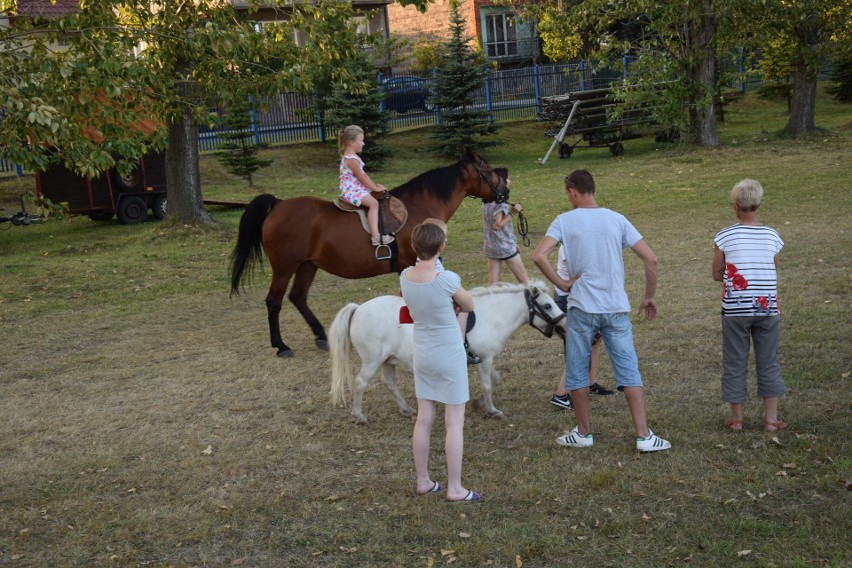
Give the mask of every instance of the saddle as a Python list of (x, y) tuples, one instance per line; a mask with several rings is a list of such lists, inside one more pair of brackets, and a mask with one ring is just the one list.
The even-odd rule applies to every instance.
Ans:
[[(400, 200), (386, 192), (382, 193), (376, 193), (374, 192), (370, 194), (379, 202), (379, 226), (381, 234), (395, 234), (404, 226), (407, 221), (408, 213), (404, 203)], [(360, 217), (362, 228), (370, 235), (369, 225), (367, 219), (367, 209), (362, 206), (355, 206), (342, 200), (338, 197), (333, 200), (334, 205), (342, 211), (357, 213)]]

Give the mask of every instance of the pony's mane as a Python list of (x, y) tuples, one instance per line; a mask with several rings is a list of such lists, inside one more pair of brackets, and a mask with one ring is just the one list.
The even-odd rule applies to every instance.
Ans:
[(496, 294), (513, 293), (528, 288), (530, 289), (537, 288), (548, 293), (548, 288), (544, 281), (540, 279), (531, 279), (528, 285), (517, 283), (500, 282), (490, 287), (477, 287), (468, 291), (473, 296), (481, 296), (491, 294)]
[(394, 196), (401, 199), (406, 195), (414, 195), (419, 193), (428, 192), (433, 194), (443, 201), (450, 201), (455, 191), (456, 184), (463, 176), (464, 171), (462, 165), (470, 160), (465, 157), (454, 164), (429, 170), (389, 191)]

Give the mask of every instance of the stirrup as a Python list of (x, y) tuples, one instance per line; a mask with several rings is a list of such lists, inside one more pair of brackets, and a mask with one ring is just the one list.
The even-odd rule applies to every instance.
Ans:
[(380, 261), (384, 260), (388, 260), (392, 258), (392, 251), (390, 246), (386, 244), (382, 244), (378, 245), (375, 245), (375, 259)]

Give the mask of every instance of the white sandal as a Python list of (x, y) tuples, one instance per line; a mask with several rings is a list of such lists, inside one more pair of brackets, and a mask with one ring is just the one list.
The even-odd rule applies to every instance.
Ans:
[(395, 238), (389, 235), (383, 235), (371, 237), (371, 245), (376, 246), (388, 245), (393, 242), (394, 242)]

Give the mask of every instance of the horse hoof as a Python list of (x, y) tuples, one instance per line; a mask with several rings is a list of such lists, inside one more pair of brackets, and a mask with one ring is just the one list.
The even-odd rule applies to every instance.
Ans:
[(329, 345), (327, 340), (323, 339), (316, 339), (315, 342), (316, 346), (320, 349), (327, 352), (329, 351)]
[(277, 352), (277, 356), (281, 358), (290, 358), (294, 357), (294, 353), (291, 349), (287, 348), (289, 349), (281, 349)]
[(369, 422), (368, 421), (365, 416), (356, 416), (355, 419), (355, 424), (360, 425), (365, 425)]
[(503, 412), (498, 410), (496, 413), (490, 413), (489, 417), (495, 420), (501, 421), (506, 419), (506, 417)]

